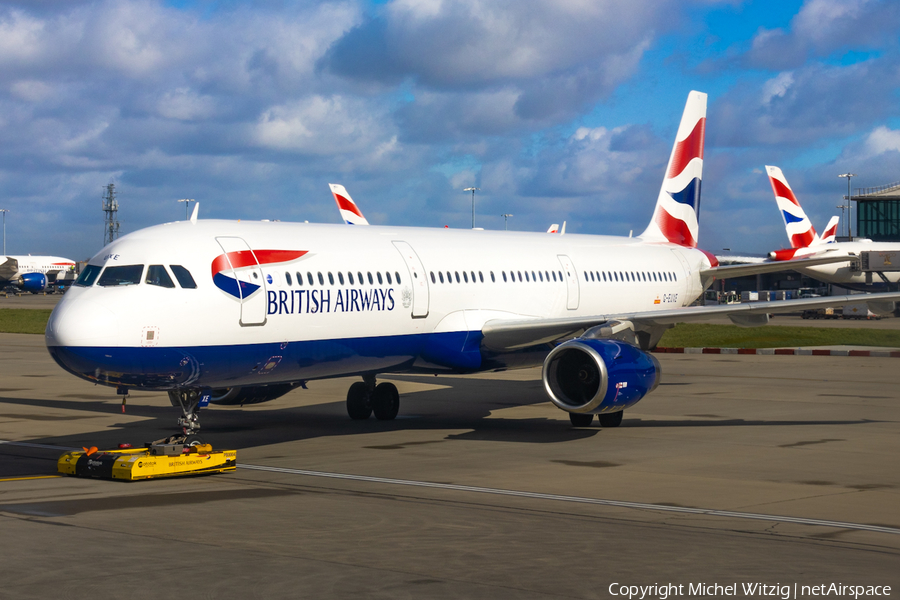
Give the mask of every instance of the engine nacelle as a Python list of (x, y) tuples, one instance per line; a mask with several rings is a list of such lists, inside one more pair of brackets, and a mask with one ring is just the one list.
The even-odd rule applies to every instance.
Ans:
[(250, 386), (218, 389), (212, 390), (210, 403), (222, 405), (238, 405), (257, 404), (277, 399), (301, 385), (301, 382), (293, 382), (289, 383), (258, 386)]
[(19, 288), (24, 291), (31, 292), (43, 292), (47, 287), (47, 277), (42, 273), (25, 273), (18, 277), (14, 283)]
[(617, 412), (633, 405), (658, 386), (662, 370), (655, 357), (626, 342), (608, 339), (578, 339), (564, 342), (549, 353), (544, 362), (542, 375), (546, 391), (555, 405), (568, 412), (593, 414)]

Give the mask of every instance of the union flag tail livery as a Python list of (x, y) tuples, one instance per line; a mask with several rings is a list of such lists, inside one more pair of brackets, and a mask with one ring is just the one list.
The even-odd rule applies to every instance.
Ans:
[(705, 93), (691, 91), (685, 107), (652, 219), (647, 228), (639, 237), (645, 241), (671, 242), (685, 247), (696, 248), (699, 231), (699, 218), (707, 97)]
[(775, 196), (777, 205), (785, 223), (786, 231), (792, 248), (804, 248), (814, 244), (819, 238), (811, 222), (801, 207), (780, 168), (773, 166), (766, 166), (767, 173)]
[(343, 185), (337, 184), (328, 184), (331, 190), (336, 202), (342, 217), (347, 224), (356, 225), (369, 225), (369, 224)]
[(835, 242), (837, 229), (839, 218), (838, 216), (832, 216), (819, 240), (819, 243), (823, 244)]

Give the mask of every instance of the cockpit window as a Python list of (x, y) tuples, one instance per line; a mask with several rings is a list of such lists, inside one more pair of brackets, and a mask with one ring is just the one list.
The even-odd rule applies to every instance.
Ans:
[(181, 287), (187, 289), (195, 289), (197, 286), (189, 271), (184, 267), (180, 265), (169, 265), (178, 282)]
[(105, 269), (99, 279), (98, 285), (104, 287), (135, 285), (140, 283), (144, 267), (143, 265), (126, 265), (122, 266), (112, 266)]
[(87, 265), (81, 273), (75, 283), (76, 286), (89, 287), (93, 285), (103, 266), (91, 265)]
[(147, 284), (167, 288), (173, 288), (176, 286), (163, 265), (150, 265), (148, 269), (145, 281)]

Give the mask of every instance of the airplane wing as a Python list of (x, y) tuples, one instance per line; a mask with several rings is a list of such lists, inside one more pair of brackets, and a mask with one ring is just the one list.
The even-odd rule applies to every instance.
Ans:
[(841, 254), (839, 255), (829, 255), (780, 261), (770, 261), (755, 263), (717, 266), (700, 272), (701, 279), (711, 277), (721, 279), (766, 273), (795, 270), (801, 268), (819, 265), (857, 261), (856, 257)]
[(482, 328), (482, 346), (495, 351), (509, 351), (558, 340), (578, 334), (594, 327), (616, 321), (633, 323), (635, 328), (667, 326), (682, 322), (689, 322), (725, 316), (740, 324), (749, 325), (763, 325), (767, 320), (767, 315), (834, 306), (865, 301), (882, 313), (891, 310), (893, 302), (900, 301), (900, 291), (874, 294), (860, 294), (750, 303), (731, 305), (697, 306), (647, 311), (555, 319), (496, 319), (487, 321)]

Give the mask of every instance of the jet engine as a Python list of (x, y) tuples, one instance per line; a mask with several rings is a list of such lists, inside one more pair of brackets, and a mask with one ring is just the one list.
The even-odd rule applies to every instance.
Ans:
[(212, 390), (210, 403), (224, 405), (236, 405), (257, 404), (273, 400), (282, 396), (301, 385), (301, 381), (288, 383), (256, 386), (250, 386), (218, 389)]
[(42, 273), (26, 273), (21, 275), (13, 282), (15, 286), (24, 291), (31, 292), (43, 292), (47, 287), (47, 277)]
[(660, 380), (661, 368), (656, 358), (633, 345), (619, 340), (579, 338), (560, 344), (546, 357), (543, 367), (543, 379), (546, 390), (554, 404), (567, 412), (597, 414), (621, 411), (633, 405), (658, 386)]

